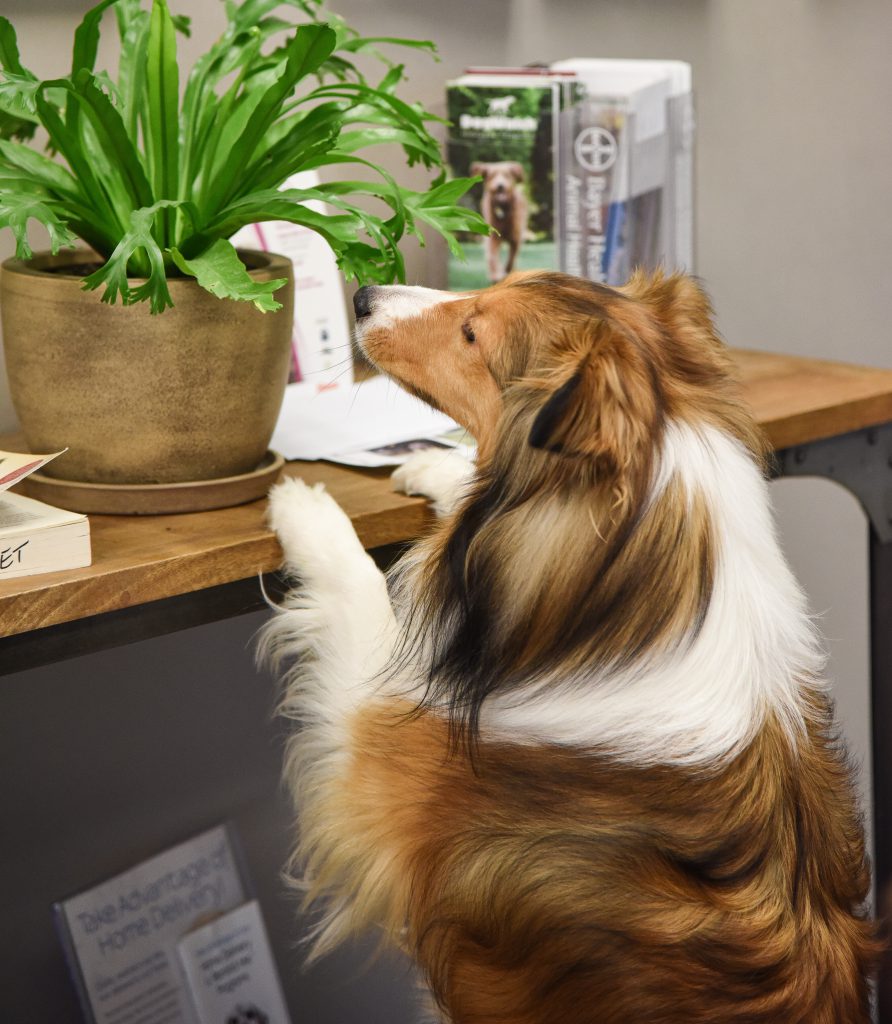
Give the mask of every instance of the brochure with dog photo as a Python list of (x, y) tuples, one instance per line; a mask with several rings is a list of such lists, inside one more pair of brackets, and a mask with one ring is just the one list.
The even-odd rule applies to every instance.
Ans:
[(54, 906), (57, 925), (86, 1020), (98, 1024), (198, 1024), (179, 961), (176, 945), (186, 933), (219, 915), (244, 903), (249, 897), (247, 880), (234, 831), (230, 825), (221, 825), (178, 845)]
[(482, 242), (477, 235), (461, 237), (466, 259), (449, 256), (449, 288), (456, 290), (485, 287), (499, 281), (516, 269), (558, 268), (555, 197), (554, 136), (561, 99), (560, 78), (534, 73), (505, 75), (469, 74), (447, 85), (447, 111), (451, 125), (446, 157), (455, 176), (479, 176), (482, 180), (462, 200), (479, 212), (494, 230)]

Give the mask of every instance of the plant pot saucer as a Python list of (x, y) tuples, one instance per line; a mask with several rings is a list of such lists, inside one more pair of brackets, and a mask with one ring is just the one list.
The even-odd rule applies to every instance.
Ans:
[(283, 456), (270, 450), (256, 469), (246, 474), (224, 478), (163, 484), (98, 484), (59, 479), (37, 472), (31, 474), (19, 488), (28, 496), (68, 510), (92, 514), (132, 515), (174, 514), (203, 511), (242, 504), (264, 497), (278, 476), (285, 462)]

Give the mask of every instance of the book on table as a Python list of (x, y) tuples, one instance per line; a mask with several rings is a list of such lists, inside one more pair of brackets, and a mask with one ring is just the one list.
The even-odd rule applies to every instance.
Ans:
[(7, 490), (60, 454), (38, 455), (0, 451), (0, 581), (46, 572), (83, 567), (91, 564), (91, 548), (89, 522), (85, 515), (60, 509), (37, 500)]
[(19, 494), (1, 492), (0, 497), (0, 580), (91, 565), (91, 548), (89, 522), (84, 514), (65, 511)]

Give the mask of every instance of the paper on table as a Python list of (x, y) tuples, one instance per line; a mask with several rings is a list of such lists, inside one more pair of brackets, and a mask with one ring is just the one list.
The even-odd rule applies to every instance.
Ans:
[(405, 392), (395, 383), (384, 377), (375, 377), (347, 388), (322, 392), (308, 396), (305, 390), (292, 386), (287, 389), (271, 447), (288, 459), (320, 460), (332, 458), (346, 453), (392, 445), (419, 438), (434, 438), (457, 427), (453, 420)]
[(15, 453), (0, 450), (0, 492), (5, 491), (69, 449), (66, 448), (59, 452), (50, 454), (40, 455), (29, 453)]

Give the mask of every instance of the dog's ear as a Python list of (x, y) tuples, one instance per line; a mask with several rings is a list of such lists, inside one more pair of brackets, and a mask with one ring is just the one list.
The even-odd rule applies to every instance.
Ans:
[(638, 269), (633, 272), (625, 286), (619, 290), (647, 305), (670, 336), (683, 339), (695, 336), (701, 339), (709, 339), (719, 344), (710, 300), (696, 279), (683, 274), (666, 274), (660, 270), (649, 272)]
[(552, 392), (536, 414), (528, 440), (532, 447), (571, 457), (595, 459), (607, 468), (620, 472), (632, 463), (651, 442), (661, 409), (657, 378), (644, 349), (635, 339), (602, 321), (592, 328), (582, 357), (576, 356), (572, 370)]
[(525, 181), (525, 172), (523, 167), (520, 163), (512, 162), (509, 166), (511, 172), (518, 183)]
[(489, 169), (487, 164), (482, 162), (472, 162), (470, 169), (470, 174), (473, 176), (482, 176), (484, 180), (486, 180)]

